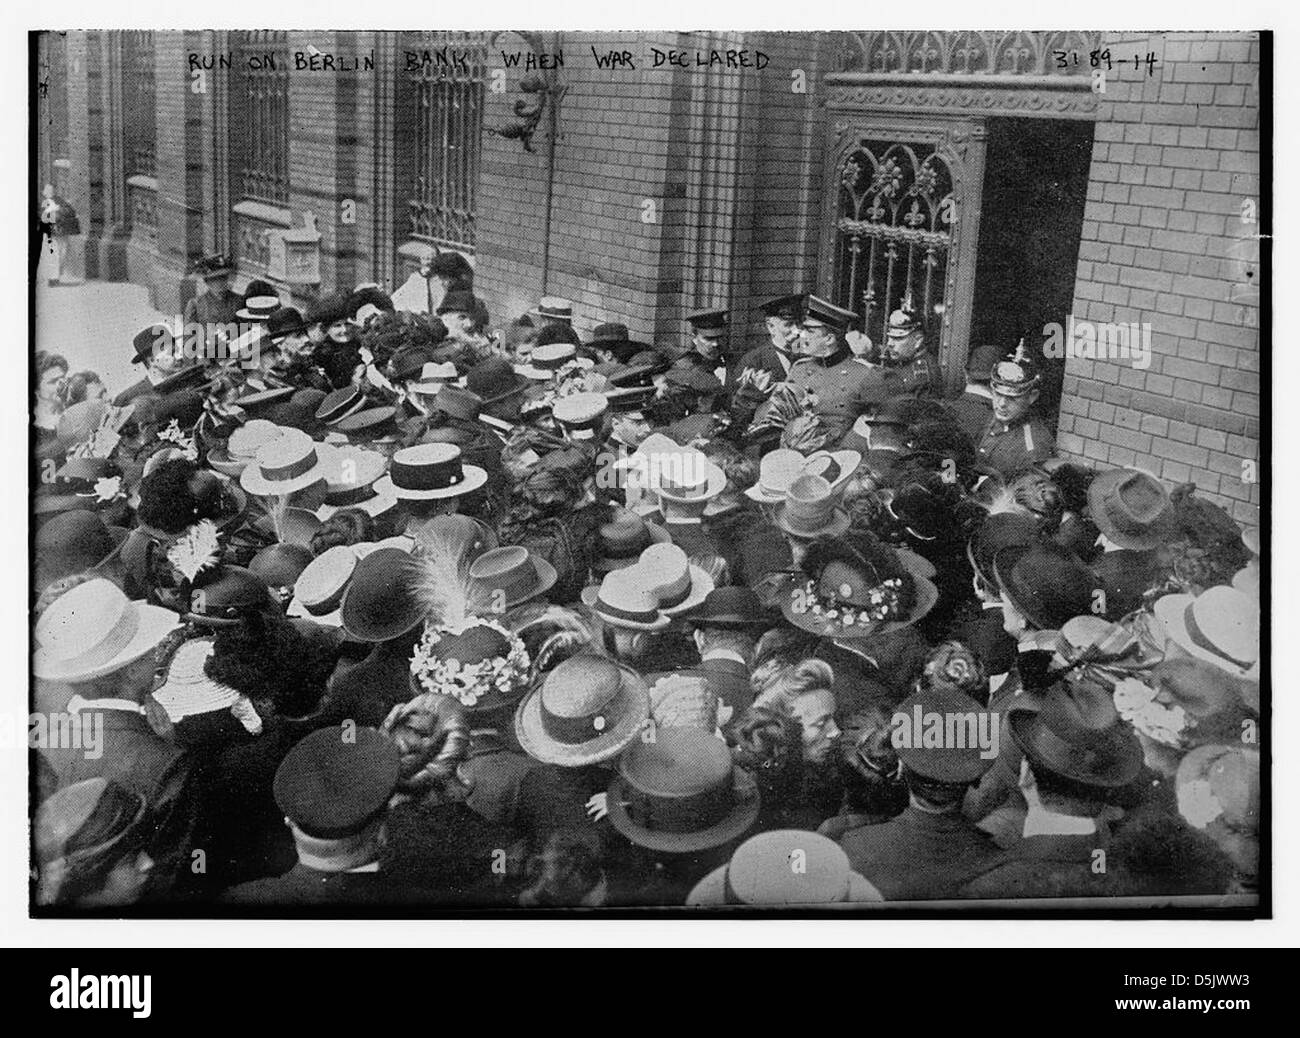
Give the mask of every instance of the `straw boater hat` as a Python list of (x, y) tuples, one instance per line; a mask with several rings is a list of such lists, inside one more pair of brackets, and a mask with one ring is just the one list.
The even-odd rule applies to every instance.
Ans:
[(328, 549), (312, 561), (301, 573), (294, 585), (294, 599), (287, 611), (290, 615), (301, 615), (330, 626), (341, 626), (340, 608), (348, 586), (359, 561), (358, 554), (351, 545), (338, 545)]
[(703, 506), (726, 489), (726, 476), (722, 469), (697, 450), (682, 448), (673, 460), (677, 463), (661, 466), (657, 474), (657, 481), (652, 482), (661, 503), (685, 507)]
[(328, 467), (318, 446), (304, 433), (287, 431), (258, 449), (253, 463), (244, 468), (240, 475), (240, 484), (245, 491), (257, 497), (283, 496), (298, 492), (324, 479)]
[(523, 750), (540, 762), (572, 767), (591, 765), (614, 757), (637, 738), (649, 716), (649, 694), (643, 679), (632, 669), (600, 656), (581, 654), (559, 663), (546, 677), (539, 688), (522, 700), (515, 716), (515, 733)]
[[(161, 707), (173, 725), (205, 715), (231, 714), (251, 735), (262, 732), (262, 722), (248, 696), (206, 675), (205, 665), (213, 653), (214, 643), (210, 637), (188, 639), (179, 646), (169, 661), (163, 681), (151, 694), (151, 698)], [(214, 715), (209, 721), (218, 720)]]
[(1095, 476), (1088, 489), (1089, 515), (1100, 532), (1122, 548), (1142, 551), (1158, 547), (1170, 532), (1173, 509), (1168, 491), (1160, 480), (1142, 471), (1133, 469), (1115, 469)]
[(282, 435), (282, 428), (264, 419), (252, 419), (246, 423), (233, 430), (225, 445), (214, 447), (207, 455), (209, 464), (218, 471), (233, 478), (238, 478), (242, 472), (254, 459), (259, 448)]
[(669, 625), (671, 619), (660, 611), (657, 597), (651, 586), (649, 574), (638, 564), (627, 568), (614, 570), (606, 574), (598, 588), (588, 587), (582, 591), (582, 601), (598, 615), (606, 626), (638, 631), (661, 631)]
[(776, 521), (778, 528), (794, 537), (805, 540), (814, 540), (820, 537), (833, 537), (842, 535), (850, 525), (849, 515), (839, 506), (839, 500), (832, 490), (830, 483), (819, 475), (801, 475), (791, 483), (777, 512)]
[(647, 586), (656, 599), (660, 611), (671, 618), (699, 606), (714, 587), (713, 579), (706, 571), (689, 563), (686, 553), (680, 546), (670, 543), (657, 543), (645, 548), (636, 565), (642, 571)]
[(757, 822), (760, 806), (759, 790), (752, 776), (734, 764), (726, 743), (710, 732), (690, 727), (665, 727), (658, 730), (653, 741), (634, 740), (620, 758), (618, 771), (607, 789), (608, 816), (611, 826), (633, 843), (652, 850), (676, 853), (692, 853), (723, 845), (741, 836)]
[(463, 464), (460, 446), (448, 443), (426, 443), (399, 450), (393, 455), (388, 473), (376, 482), (375, 489), (382, 494), (391, 494), (402, 500), (437, 500), (465, 495), (482, 487), (487, 481), (487, 471), (477, 466)]
[(575, 344), (567, 342), (560, 342), (535, 346), (527, 365), (516, 366), (514, 369), (517, 374), (534, 381), (547, 381), (553, 378), (558, 371), (567, 364), (575, 362), (584, 367), (595, 366), (592, 362), (578, 359)]
[(553, 296), (546, 296), (541, 298), (538, 304), (530, 313), (542, 317), (569, 322), (572, 322), (573, 314), (573, 304), (569, 299)]
[(1259, 661), (1259, 607), (1256, 601), (1236, 588), (1216, 585), (1197, 596), (1182, 594), (1168, 595), (1156, 601), (1153, 611), (1163, 626), (1166, 637), (1188, 653), (1236, 676), (1248, 676)]
[(533, 554), (524, 546), (512, 545), (489, 550), (480, 555), (470, 564), (468, 572), (468, 595), (471, 608), (478, 612), (509, 609), (543, 595), (553, 587), (558, 578), (557, 570), (548, 561)]
[(36, 650), (33, 656), (33, 672), (37, 678), (71, 684), (86, 682), (114, 672), (133, 663), (155, 649), (179, 624), (179, 617), (169, 610), (141, 602), (133, 602), (114, 584), (105, 579), (96, 578), (72, 588), (53, 602), (40, 616), (35, 627)]
[(343, 444), (329, 452), (329, 465), (325, 475), (326, 489), (325, 501), (316, 512), (318, 519), (326, 521), (341, 508), (359, 508), (374, 518), (397, 505), (397, 497), (392, 492), (381, 494), (375, 485), (383, 475), (389, 462), (382, 454)]
[(242, 321), (265, 323), (273, 313), (281, 307), (281, 302), (279, 298), (273, 295), (259, 295), (247, 298), (243, 307), (236, 312), (236, 317)]
[(824, 907), (837, 904), (877, 902), (885, 900), (880, 892), (866, 879), (852, 870), (847, 854), (833, 839), (816, 833), (798, 830), (772, 830), (752, 837), (738, 847), (727, 864), (708, 874), (689, 894), (685, 903), (689, 907)]
[(805, 457), (797, 451), (787, 448), (777, 448), (763, 455), (761, 461), (758, 481), (743, 492), (752, 500), (766, 504), (779, 504), (784, 501), (790, 485), (804, 473)]

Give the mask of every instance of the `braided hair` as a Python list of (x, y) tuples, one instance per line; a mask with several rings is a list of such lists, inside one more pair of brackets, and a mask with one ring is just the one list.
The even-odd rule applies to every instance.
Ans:
[(454, 697), (436, 693), (424, 693), (407, 702), (394, 706), (379, 729), (394, 742), (400, 753), (399, 795), (409, 799), (462, 799), (469, 792), (456, 775), (458, 766), (467, 759), (470, 747), (471, 731), (467, 712)]

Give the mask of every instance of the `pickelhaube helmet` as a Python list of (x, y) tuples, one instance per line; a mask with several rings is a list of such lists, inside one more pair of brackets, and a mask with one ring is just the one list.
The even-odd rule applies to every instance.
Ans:
[(1041, 377), (1036, 364), (1026, 349), (1023, 337), (1015, 352), (994, 366), (990, 380), (990, 386), (996, 392), (1005, 396), (1022, 396), (1038, 388)]
[(904, 297), (899, 308), (892, 312), (889, 318), (887, 331), (888, 337), (901, 338), (909, 335), (921, 328), (920, 320), (915, 308), (910, 290)]

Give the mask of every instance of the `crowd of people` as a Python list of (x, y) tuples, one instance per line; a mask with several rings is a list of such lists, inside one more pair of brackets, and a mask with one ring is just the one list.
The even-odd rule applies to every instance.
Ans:
[(463, 256), (434, 257), (413, 303), (369, 285), (322, 295), (299, 311), (261, 280), (235, 293), (224, 256), (200, 260), (186, 327), (241, 327), (240, 342), (187, 346), (168, 324), (143, 328), (129, 348), (142, 376), (115, 394), (53, 352), (38, 354), (35, 412), (34, 709), (33, 901), (48, 909), (229, 906), (231, 910), (817, 905), (936, 900), (1254, 895), (1260, 879), (1259, 541), (1212, 501), (1134, 468), (1099, 471), (1056, 455), (1051, 426), (1035, 411), (1043, 374), (1024, 342), (972, 347), (964, 392), (946, 399), (926, 319), (905, 298), (873, 344), (848, 310), (799, 292), (763, 304), (769, 343), (733, 351), (728, 312), (694, 313), (679, 344), (638, 343), (614, 320), (578, 333), (572, 302), (553, 296), (495, 330)]

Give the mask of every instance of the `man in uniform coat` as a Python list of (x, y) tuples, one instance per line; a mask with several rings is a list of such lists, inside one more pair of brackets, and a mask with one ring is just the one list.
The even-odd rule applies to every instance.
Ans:
[(984, 429), (978, 443), (978, 459), (1008, 477), (1054, 455), (1055, 449), (1054, 438), (1046, 423), (1030, 414), (1039, 396), (1040, 375), (1026, 352), (1023, 339), (1015, 354), (995, 366), (990, 383), (993, 396), (993, 415)]
[(727, 383), (727, 366), (726, 341), (729, 328), (727, 312), (718, 310), (697, 312), (686, 316), (692, 332), (689, 346), (685, 350), (673, 352), (672, 368), (680, 368), (686, 366), (697, 368), (711, 375), (723, 384)]
[(942, 379), (935, 359), (925, 343), (925, 331), (911, 304), (910, 296), (905, 298), (900, 308), (890, 315), (883, 354), (889, 396), (910, 396), (933, 397), (942, 395)]
[(244, 305), (244, 297), (233, 291), (229, 285), (233, 266), (223, 254), (203, 258), (195, 263), (191, 271), (200, 288), (199, 293), (185, 305), (184, 318), (186, 323), (197, 323), (207, 327), (234, 324), (239, 321), (237, 313)]
[[(960, 887), (1000, 853), (995, 843), (962, 816), (961, 805), (967, 788), (993, 764), (993, 756), (977, 742), (981, 731), (995, 737), (997, 720), (963, 692), (939, 684), (925, 687), (899, 705), (894, 717), (902, 718), (911, 738), (894, 737), (909, 795), (909, 807), (889, 821), (849, 830), (839, 839), (855, 871), (869, 879), (888, 900), (940, 899), (954, 897)], [(913, 724), (919, 708), (922, 719), (933, 714), (945, 720), (952, 716), (975, 719), (974, 739), (961, 739), (961, 746), (933, 746)], [(973, 733), (969, 726), (960, 729), (966, 736)]]
[(747, 352), (729, 373), (727, 388), (735, 421), (742, 429), (748, 425), (757, 407), (770, 396), (775, 385), (786, 380), (795, 357), (802, 319), (803, 296), (795, 294), (770, 300), (762, 306), (770, 342)]
[(857, 417), (888, 396), (881, 372), (853, 355), (844, 337), (855, 314), (813, 295), (808, 295), (801, 335), (801, 357), (792, 364), (788, 377), (790, 383), (816, 396), (815, 410), (833, 439), (837, 442), (850, 428)]
[(996, 344), (985, 344), (970, 350), (966, 366), (966, 384), (962, 394), (946, 404), (962, 429), (974, 444), (978, 442), (992, 416), (992, 391), (989, 386), (993, 367), (1003, 356), (1003, 350)]

